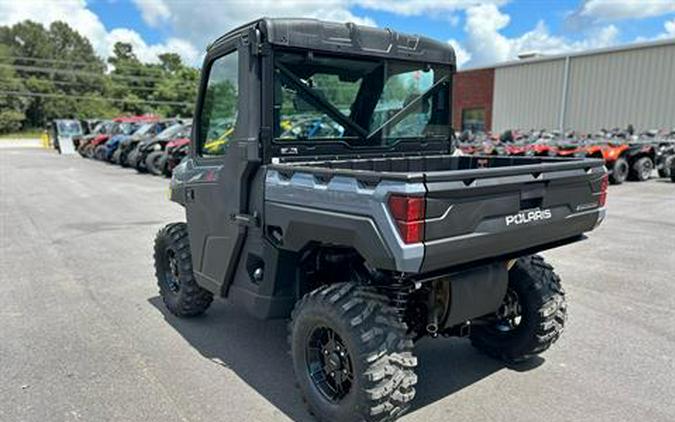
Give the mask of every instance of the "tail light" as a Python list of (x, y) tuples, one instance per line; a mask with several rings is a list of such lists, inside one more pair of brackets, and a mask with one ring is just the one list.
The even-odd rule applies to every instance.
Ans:
[(389, 210), (396, 222), (398, 230), (405, 244), (419, 243), (423, 241), (424, 235), (425, 201), (424, 197), (418, 196), (413, 196), (391, 195), (388, 201)]
[(598, 205), (603, 208), (606, 204), (608, 186), (609, 182), (608, 178), (608, 174), (604, 174), (601, 180), (600, 185), (600, 192), (598, 201)]

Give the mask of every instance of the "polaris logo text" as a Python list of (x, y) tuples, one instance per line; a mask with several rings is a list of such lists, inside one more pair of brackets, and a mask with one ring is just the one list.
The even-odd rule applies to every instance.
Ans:
[(543, 210), (539, 210), (523, 211), (516, 214), (505, 217), (505, 221), (507, 226), (514, 224), (516, 225), (525, 224), (537, 221), (550, 219), (552, 216), (551, 209), (545, 209)]

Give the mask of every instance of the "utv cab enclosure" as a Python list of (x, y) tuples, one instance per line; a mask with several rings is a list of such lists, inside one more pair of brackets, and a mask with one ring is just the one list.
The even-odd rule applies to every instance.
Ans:
[(467, 336), (483, 352), (510, 361), (524, 360), (547, 349), (560, 335), (566, 318), (564, 292), (551, 266), (534, 253), (580, 240), (604, 219), (607, 177), (602, 160), (569, 158), (452, 156), (454, 135), (450, 126), (452, 77), (456, 69), (454, 50), (446, 43), (383, 29), (305, 19), (261, 19), (234, 30), (209, 45), (203, 67), (189, 155), (173, 172), (170, 198), (185, 207), (187, 222), (169, 224), (158, 233), (155, 245), (155, 265), (161, 295), (170, 312), (183, 317), (204, 313), (214, 296), (226, 297), (261, 318), (291, 318), (289, 341), (299, 387), (311, 411), (322, 420), (390, 420), (404, 412), (415, 395), (413, 341), (425, 336)]

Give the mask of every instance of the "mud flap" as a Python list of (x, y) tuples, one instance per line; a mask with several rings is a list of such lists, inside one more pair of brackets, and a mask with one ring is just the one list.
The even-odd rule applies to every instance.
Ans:
[(497, 262), (491, 264), (472, 268), (450, 275), (451, 285), (449, 314), (445, 322), (445, 329), (453, 326), (484, 315), (497, 311), (506, 293), (508, 282), (508, 270), (505, 262)]

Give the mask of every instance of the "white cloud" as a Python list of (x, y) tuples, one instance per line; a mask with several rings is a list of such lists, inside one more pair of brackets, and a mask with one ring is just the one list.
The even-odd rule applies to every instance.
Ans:
[(350, 11), (349, 7), (355, 4), (355, 0), (259, 0), (255, 2), (237, 2), (235, 8), (213, 3), (200, 7), (196, 7), (193, 2), (182, 0), (163, 0), (170, 12), (172, 26), (174, 33), (202, 49), (210, 42), (233, 28), (262, 17), (302, 17), (336, 21), (348, 21), (371, 26), (376, 26), (376, 22), (367, 16), (357, 15)]
[(673, 20), (665, 22), (664, 26), (665, 30), (665, 35), (669, 37), (675, 37), (675, 19), (673, 19)]
[[(237, 2), (236, 7), (195, 7), (193, 3), (185, 0), (162, 0), (169, 10), (174, 31), (197, 46), (204, 46), (230, 29), (263, 16), (272, 17), (304, 17), (345, 22), (349, 21), (375, 27), (377, 23), (367, 16), (367, 11), (382, 11), (404, 16), (426, 16), (446, 20), (453, 26), (457, 26), (459, 19), (455, 13), (476, 4), (476, 0), (259, 0), (255, 2)], [(485, 0), (481, 3), (503, 5), (509, 0)], [(356, 6), (366, 12), (357, 14), (350, 10)]]
[(641, 37), (643, 36), (638, 37), (633, 41), (637, 42), (641, 42), (661, 40), (675, 38), (675, 19), (674, 19), (664, 22), (663, 27), (665, 31), (653, 37)]
[(456, 58), (456, 62), (459, 69), (465, 64), (471, 60), (472, 54), (465, 49), (456, 39), (451, 39), (447, 41), (453, 48), (455, 52)]
[(156, 27), (171, 17), (171, 12), (164, 0), (133, 0), (137, 7), (141, 12), (143, 20), (151, 27)]
[[(460, 43), (454, 38), (447, 41), (455, 48), (459, 65), (484, 65), (516, 58), (518, 53), (529, 51), (551, 54), (612, 45), (617, 42), (618, 29), (613, 24), (587, 31), (585, 40), (573, 40), (551, 34), (544, 22), (540, 21), (529, 31), (517, 37), (509, 38), (501, 33), (511, 22), (510, 16), (498, 8), (507, 0), (491, 0), (478, 4), (474, 0), (260, 0), (254, 3), (237, 2), (236, 7), (228, 7), (210, 3), (203, 7), (195, 7), (193, 2), (182, 0), (133, 0), (146, 23), (153, 26), (164, 25), (174, 36), (161, 43), (147, 43), (139, 33), (129, 28), (106, 29), (98, 16), (88, 9), (85, 0), (63, 0), (49, 3), (49, 7), (38, 1), (0, 1), (0, 25), (11, 24), (29, 18), (45, 24), (58, 20), (65, 21), (89, 38), (96, 52), (106, 58), (111, 52), (116, 41), (130, 42), (140, 59), (149, 62), (157, 61), (156, 55), (169, 50), (178, 53), (188, 62), (196, 65), (207, 44), (230, 29), (263, 16), (276, 17), (298, 16), (337, 21), (349, 21), (372, 26), (378, 24), (368, 16), (351, 12), (350, 7), (359, 6), (361, 10), (378, 10), (405, 16), (425, 15), (434, 18), (441, 18), (457, 24), (457, 11), (466, 10), (464, 30), (467, 37)], [(618, 2), (601, 0), (587, 0), (576, 13), (592, 15)], [(675, 7), (675, 3), (650, 0), (641, 13), (655, 13)], [(675, 35), (675, 20), (667, 22), (664, 37)], [(613, 16), (621, 16), (615, 7)], [(627, 0), (620, 5), (635, 3)]]
[(586, 39), (578, 41), (572, 41), (563, 37), (552, 35), (543, 21), (539, 21), (533, 29), (516, 38), (508, 38), (499, 32), (510, 24), (510, 17), (499, 10), (496, 6), (488, 4), (475, 6), (468, 9), (465, 30), (467, 36), (463, 46), (470, 54), (469, 65), (474, 66), (487, 65), (517, 58), (518, 54), (525, 52), (536, 52), (544, 54), (555, 54), (603, 47), (616, 44), (619, 31), (615, 25), (609, 25), (589, 32)]
[(108, 55), (112, 53), (112, 49), (116, 42), (123, 42), (131, 44), (136, 55), (142, 62), (153, 63), (158, 62), (158, 55), (167, 52), (177, 53), (188, 63), (197, 63), (201, 53), (188, 42), (184, 40), (176, 38), (169, 38), (165, 43), (148, 45), (138, 33), (132, 30), (125, 28), (116, 28), (106, 35), (106, 44), (109, 48)]
[[(352, 0), (353, 3), (363, 8), (368, 9), (388, 12), (405, 16), (415, 16), (432, 14), (462, 10), (475, 5), (477, 0)], [(484, 4), (490, 4), (501, 5), (506, 3), (506, 0), (489, 0), (480, 2)]]
[(190, 63), (195, 63), (200, 54), (189, 41), (179, 38), (170, 38), (165, 43), (147, 44), (137, 32), (127, 28), (116, 28), (108, 31), (97, 15), (87, 8), (85, 1), (81, 0), (61, 0), (57, 2), (49, 2), (48, 6), (38, 1), (20, 1), (8, 2), (0, 1), (0, 25), (10, 25), (28, 19), (47, 25), (55, 21), (64, 21), (83, 35), (89, 39), (96, 53), (106, 59), (113, 51), (114, 43), (118, 41), (129, 42), (134, 46), (134, 50), (141, 60), (148, 62), (158, 62), (157, 55), (166, 52), (175, 52), (181, 55), (183, 59)]
[(675, 1), (671, 0), (586, 0), (573, 15), (601, 20), (615, 20), (653, 17), (675, 12)]

